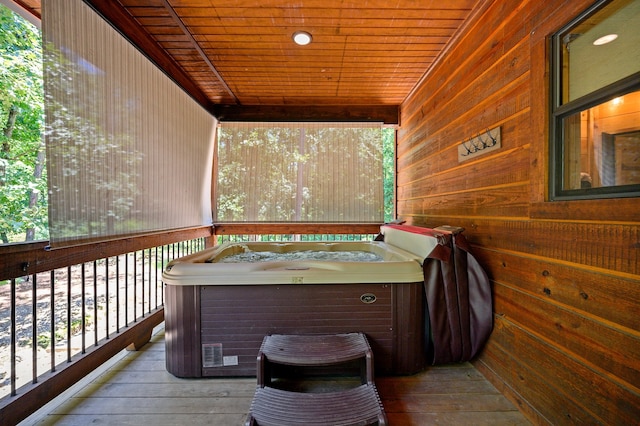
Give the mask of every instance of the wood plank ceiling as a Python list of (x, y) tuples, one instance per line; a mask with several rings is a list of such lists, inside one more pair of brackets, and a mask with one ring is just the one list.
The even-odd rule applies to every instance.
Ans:
[[(311, 107), (325, 108), (336, 107), (340, 111), (355, 110), (359, 108), (398, 107), (460, 31), (472, 14), (482, 7), (483, 0), (146, 0), (85, 0), (116, 26), (208, 109), (220, 112), (223, 105), (235, 107), (235, 111), (242, 110), (265, 111), (273, 107), (294, 107), (288, 111), (302, 111)], [(307, 31), (313, 36), (312, 44), (298, 47), (292, 40), (293, 33), (300, 30)], [(21, 4), (39, 14), (39, 0), (18, 0)]]

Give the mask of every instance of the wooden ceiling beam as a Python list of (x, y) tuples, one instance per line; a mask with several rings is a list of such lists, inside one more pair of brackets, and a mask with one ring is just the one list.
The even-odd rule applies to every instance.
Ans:
[(197, 101), (204, 108), (211, 112), (212, 108), (212, 104), (209, 98), (193, 81), (174, 60), (135, 20), (122, 6), (119, 2), (115, 2), (110, 0), (83, 0), (90, 6), (108, 22), (112, 25), (153, 62)]
[(193, 47), (198, 53), (201, 58), (207, 65), (224, 89), (234, 100), (238, 104), (240, 103), (235, 94), (227, 84), (211, 61), (186, 27), (179, 16), (175, 12), (173, 8), (167, 0), (161, 0), (166, 9), (170, 14), (174, 23), (178, 25), (184, 34), (193, 45)]
[(263, 122), (381, 122), (387, 125), (399, 125), (399, 105), (325, 105), (319, 106), (307, 105), (215, 105), (213, 115), (220, 121)]

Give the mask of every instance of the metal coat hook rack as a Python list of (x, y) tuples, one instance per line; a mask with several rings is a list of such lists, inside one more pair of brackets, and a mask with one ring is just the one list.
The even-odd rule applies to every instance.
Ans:
[(476, 136), (462, 142), (458, 147), (458, 158), (459, 162), (467, 160), (478, 155), (486, 153), (497, 149), (501, 147), (501, 127), (499, 126), (492, 129), (487, 128), (485, 132), (480, 133)]

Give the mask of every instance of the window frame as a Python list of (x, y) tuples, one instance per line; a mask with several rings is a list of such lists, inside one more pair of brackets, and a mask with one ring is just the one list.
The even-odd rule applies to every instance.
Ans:
[(562, 35), (590, 16), (596, 13), (609, 4), (613, 0), (602, 0), (597, 2), (554, 33), (550, 38), (551, 64), (550, 87), (549, 152), (549, 201), (577, 200), (640, 197), (640, 184), (598, 187), (585, 189), (563, 189), (563, 183), (565, 160), (564, 119), (572, 115), (632, 92), (640, 90), (640, 71), (631, 75), (566, 103), (562, 103), (563, 76), (562, 61)]

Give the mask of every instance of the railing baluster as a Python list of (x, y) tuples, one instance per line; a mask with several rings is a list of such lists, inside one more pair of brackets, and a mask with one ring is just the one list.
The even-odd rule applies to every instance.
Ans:
[(116, 289), (116, 332), (119, 333), (120, 331), (120, 274), (120, 257), (119, 255), (115, 257), (116, 259), (116, 271), (115, 275), (116, 281), (115, 279)]
[(85, 266), (83, 263), (81, 270), (81, 284), (80, 282), (81, 299), (81, 353), (84, 354), (86, 353), (86, 273)]
[(152, 290), (152, 264), (153, 266), (152, 257), (152, 253), (151, 249), (148, 249), (148, 312), (150, 313), (152, 310), (152, 302), (151, 298), (152, 294), (151, 288)]
[(145, 314), (145, 290), (144, 292), (145, 284), (145, 252), (143, 249), (141, 252), (141, 291), (140, 290), (141, 296), (141, 317), (144, 318)]
[(54, 271), (51, 271), (50, 290), (50, 337), (51, 359), (50, 372), (56, 372), (55, 351), (55, 276)]
[[(165, 266), (164, 249), (165, 246), (163, 246), (161, 252), (161, 265), (162, 265), (161, 269), (164, 270)], [(164, 305), (164, 284), (161, 284), (161, 290), (162, 288), (161, 295), (161, 304)]]
[(67, 362), (71, 362), (71, 339), (72, 309), (72, 279), (71, 268), (67, 278), (67, 297), (66, 302), (67, 306), (67, 323), (66, 344)]
[(38, 376), (37, 365), (38, 361), (37, 352), (38, 345), (37, 344), (37, 281), (37, 274), (33, 274), (32, 277), (32, 344), (32, 383), (36, 384), (38, 380), (37, 378)]
[(107, 258), (102, 261), (106, 262), (104, 264), (105, 275), (104, 273), (105, 293), (105, 309), (106, 313), (105, 318), (105, 331), (106, 333), (105, 338), (108, 339), (110, 338), (110, 306), (109, 301), (110, 297), (109, 288), (109, 258)]
[(137, 252), (133, 252), (133, 322), (137, 322)]
[(158, 262), (158, 247), (155, 247), (154, 256), (154, 262), (155, 268), (154, 268), (156, 272), (155, 275), (155, 308), (159, 307), (158, 306), (158, 287), (159, 283)]
[(129, 283), (129, 255), (128, 252), (125, 256), (125, 273), (124, 277), (125, 283), (124, 282), (125, 294), (125, 322), (124, 326), (128, 328), (129, 320)]
[(10, 391), (12, 396), (16, 396), (16, 326), (17, 308), (16, 279), (11, 279), (11, 306), (10, 321), (11, 325), (10, 330), (10, 345), (11, 367), (10, 377), (11, 387)]
[(98, 314), (98, 299), (97, 276), (97, 261), (93, 261), (93, 286), (94, 308), (94, 322), (93, 326), (94, 332), (94, 346), (98, 346)]

